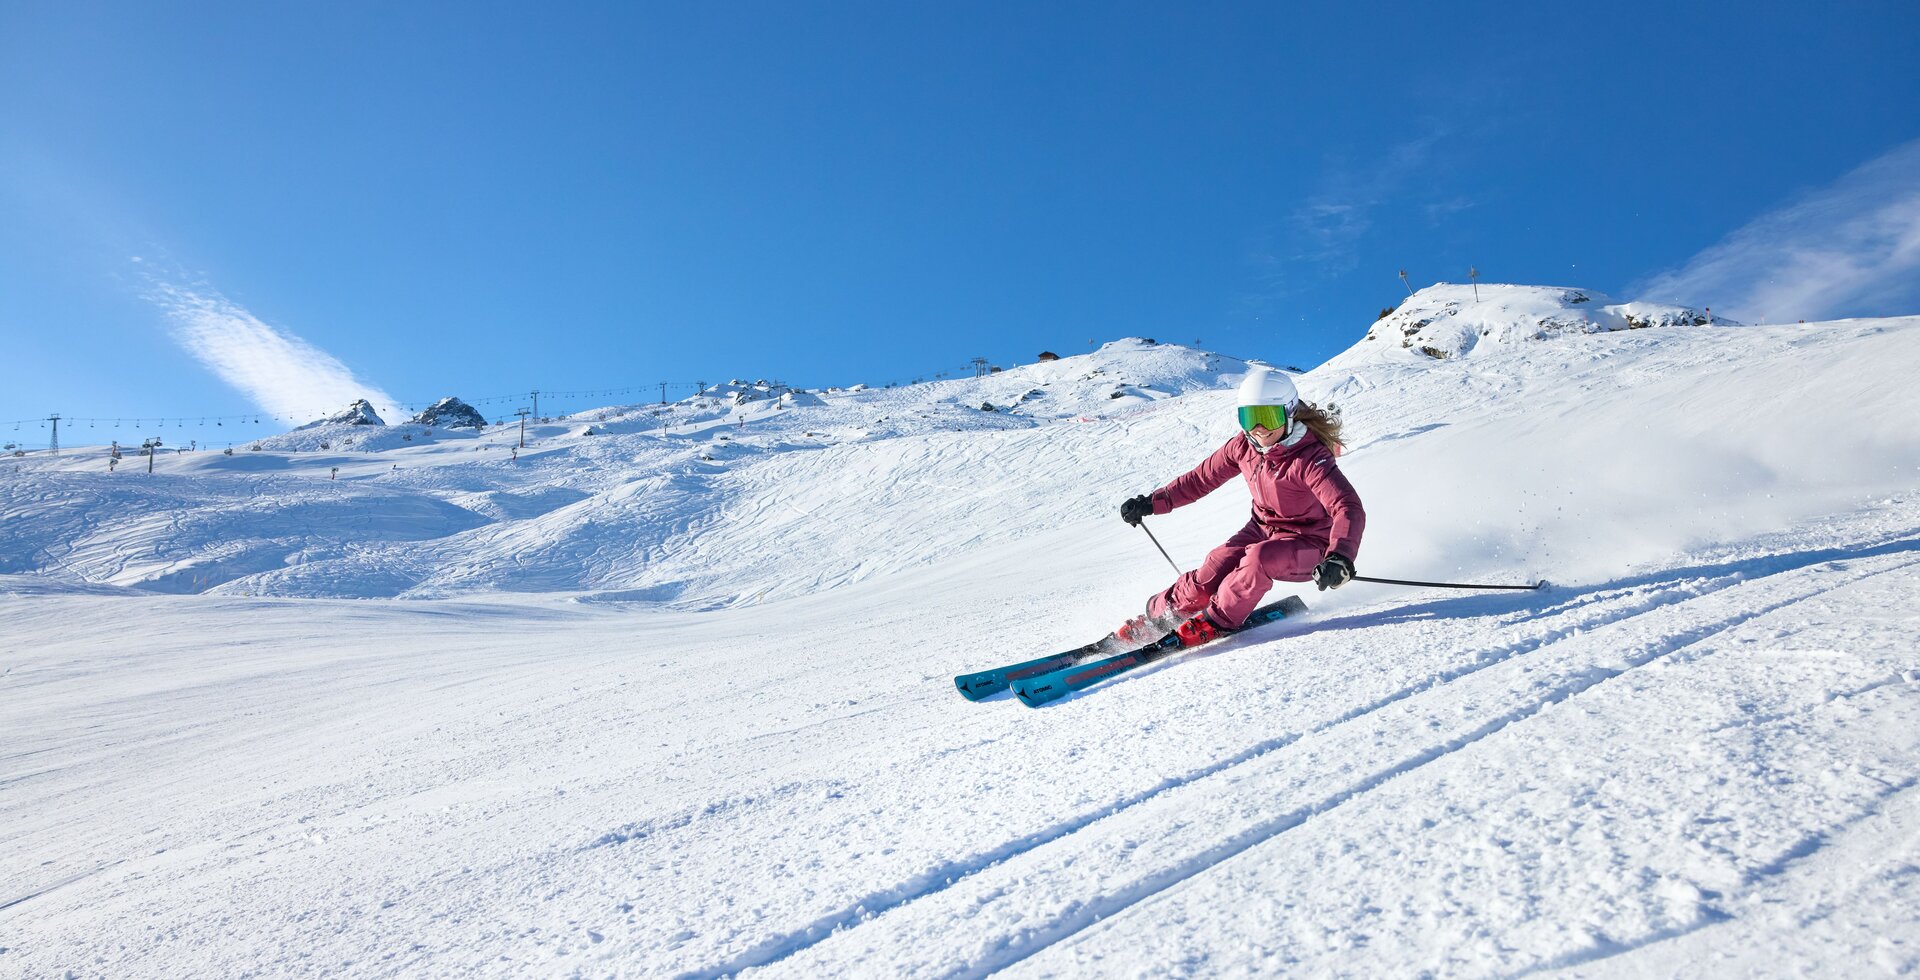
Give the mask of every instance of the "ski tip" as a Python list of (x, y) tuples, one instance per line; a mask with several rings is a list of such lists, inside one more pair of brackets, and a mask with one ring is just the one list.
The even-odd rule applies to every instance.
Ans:
[(1019, 700), (1029, 708), (1037, 708), (1051, 703), (1071, 693), (1072, 687), (1054, 672), (1016, 681), (1011, 684), (1010, 688)]
[(1294, 595), (1281, 600), (1280, 605), (1287, 615), (1300, 615), (1308, 611), (1308, 607), (1301, 597)]
[(984, 679), (977, 675), (961, 675), (954, 678), (955, 685), (960, 694), (971, 701), (978, 701), (1006, 689), (1004, 684), (995, 684), (989, 679)]
[(1038, 708), (1054, 702), (1068, 693), (1063, 686), (1056, 685), (1028, 687), (1016, 686), (1014, 690), (1021, 702), (1030, 708)]

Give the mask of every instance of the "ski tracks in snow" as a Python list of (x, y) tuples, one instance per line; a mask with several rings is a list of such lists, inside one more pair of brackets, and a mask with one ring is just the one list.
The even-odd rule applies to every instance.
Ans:
[[(791, 931), (762, 936), (747, 949), (683, 975), (724, 976), (762, 965), (801, 976), (837, 972), (861, 963), (886, 963), (917, 975), (980, 976), (1064, 950), (1083, 932), (1233, 863), (1234, 858), (1356, 803), (1402, 777), (1443, 762), (1627, 674), (1659, 662), (1710, 657), (1731, 630), (1872, 577), (1920, 567), (1920, 542), (1907, 537), (1866, 548), (1774, 555), (1637, 579), (1575, 597), (1555, 610), (1513, 617), (1506, 626), (1537, 619), (1541, 634), (1479, 649), (1454, 665), (1294, 733), (1269, 738), (1185, 775), (870, 893), (853, 905), (828, 912)], [(1612, 938), (1533, 966), (1568, 965), (1600, 950), (1616, 952), (1720, 920), (1706, 913), (1637, 937)], [(1049, 970), (1077, 961), (1075, 952), (1048, 956)], [(1271, 641), (1278, 644), (1310, 643), (1312, 633)]]

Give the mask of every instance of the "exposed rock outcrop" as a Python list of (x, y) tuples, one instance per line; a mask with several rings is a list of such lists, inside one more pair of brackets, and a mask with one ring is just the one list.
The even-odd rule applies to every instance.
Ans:
[(482, 415), (471, 406), (457, 398), (449, 396), (441, 399), (412, 419), (413, 423), (449, 429), (470, 428), (484, 428), (487, 423)]

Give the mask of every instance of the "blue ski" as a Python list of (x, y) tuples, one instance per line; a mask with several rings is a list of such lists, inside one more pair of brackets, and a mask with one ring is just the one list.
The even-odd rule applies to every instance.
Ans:
[(1006, 690), (1017, 680), (1048, 673), (1076, 664), (1088, 658), (1112, 651), (1115, 639), (1110, 635), (1102, 639), (1075, 649), (1024, 662), (957, 676), (953, 679), (961, 694), (970, 700), (977, 701)]
[[(1086, 663), (1068, 664), (1047, 672), (1024, 671), (1020, 677), (1012, 679), (1011, 686), (1021, 701), (1030, 707), (1038, 707), (1111, 677), (1164, 658), (1182, 649), (1178, 636), (1170, 634), (1156, 642), (1126, 653)], [(1236, 632), (1306, 612), (1306, 604), (1297, 596), (1290, 596), (1256, 609)]]

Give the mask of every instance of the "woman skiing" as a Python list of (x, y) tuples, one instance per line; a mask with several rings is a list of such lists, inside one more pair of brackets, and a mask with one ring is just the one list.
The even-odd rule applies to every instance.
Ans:
[(1171, 587), (1149, 598), (1145, 614), (1134, 618), (1115, 631), (1115, 638), (1140, 646), (1176, 631), (1183, 646), (1193, 646), (1240, 627), (1275, 581), (1314, 581), (1321, 590), (1340, 587), (1351, 578), (1366, 517), (1358, 495), (1334, 463), (1340, 444), (1339, 421), (1299, 399), (1295, 386), (1282, 372), (1255, 367), (1238, 388), (1240, 432), (1191, 471), (1149, 494), (1131, 498), (1121, 505), (1122, 519), (1137, 526), (1145, 516), (1163, 514), (1200, 499), (1238, 474), (1246, 479), (1253, 501), (1251, 521), (1210, 553), (1196, 570), (1181, 575)]

